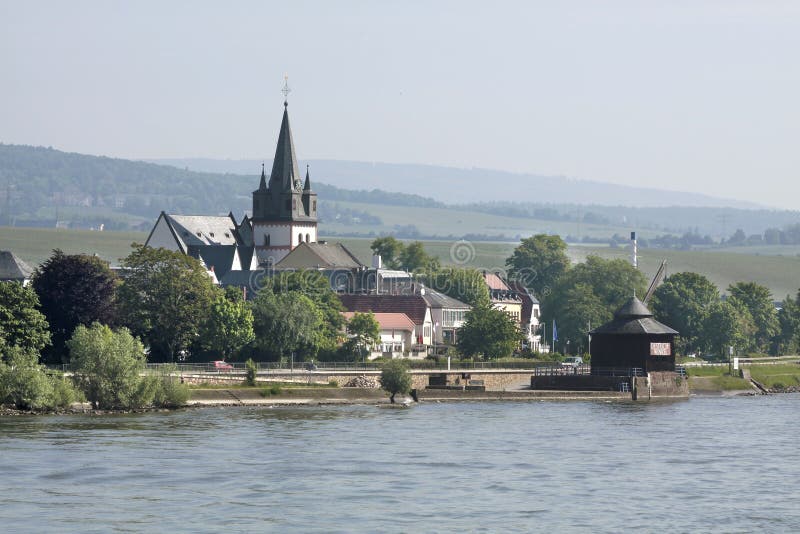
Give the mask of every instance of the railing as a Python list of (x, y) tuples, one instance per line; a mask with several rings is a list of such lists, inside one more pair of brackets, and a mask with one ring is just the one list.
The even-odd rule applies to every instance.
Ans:
[(591, 365), (566, 366), (558, 364), (549, 364), (544, 366), (540, 366), (533, 369), (533, 374), (538, 377), (545, 376), (561, 376), (584, 375), (589, 375), (591, 372)]

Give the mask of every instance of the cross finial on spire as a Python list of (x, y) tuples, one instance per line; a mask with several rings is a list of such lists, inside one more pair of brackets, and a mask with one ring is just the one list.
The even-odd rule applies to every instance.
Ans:
[(284, 75), (284, 82), (285, 82), (281, 92), (283, 93), (284, 97), (284, 106), (287, 107), (288, 105), (288, 95), (291, 91), (291, 90), (288, 85), (288, 75)]

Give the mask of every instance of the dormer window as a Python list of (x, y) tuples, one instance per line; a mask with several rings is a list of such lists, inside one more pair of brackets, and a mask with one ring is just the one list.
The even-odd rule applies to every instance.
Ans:
[(212, 231), (209, 235), (209, 236), (213, 238), (215, 235)]
[(202, 237), (202, 233), (198, 231), (199, 232), (196, 232), (197, 237)]

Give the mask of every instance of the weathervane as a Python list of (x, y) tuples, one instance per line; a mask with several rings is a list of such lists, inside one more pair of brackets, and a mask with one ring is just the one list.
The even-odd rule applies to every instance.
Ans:
[(285, 82), (283, 87), (281, 91), (283, 93), (285, 101), (284, 102), (285, 107), (289, 106), (288, 105), (288, 95), (291, 91), (291, 90), (288, 85), (288, 75), (285, 75), (284, 78)]

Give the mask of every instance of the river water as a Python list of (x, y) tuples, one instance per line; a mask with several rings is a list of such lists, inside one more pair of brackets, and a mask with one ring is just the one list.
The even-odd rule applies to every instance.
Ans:
[(425, 403), (406, 410), (382, 409), (374, 406), (218, 408), (127, 415), (10, 417), (0, 419), (0, 532), (243, 532), (495, 532), (568, 531), (773, 532), (800, 532), (800, 455), (797, 437), (800, 396), (788, 394), (764, 397), (700, 398), (675, 403), (565, 402)]

